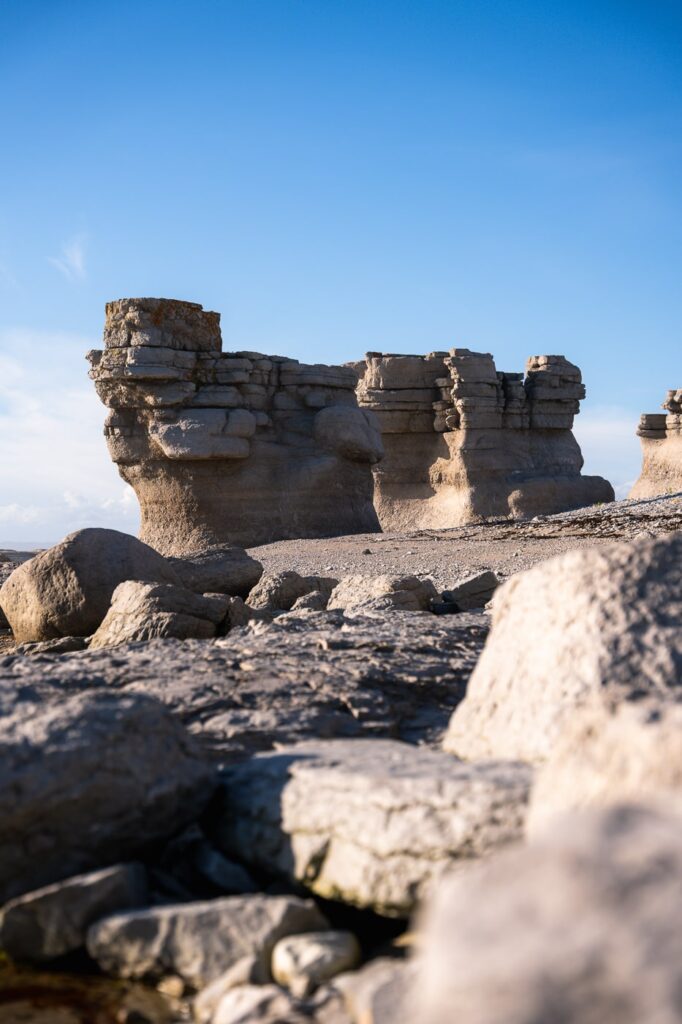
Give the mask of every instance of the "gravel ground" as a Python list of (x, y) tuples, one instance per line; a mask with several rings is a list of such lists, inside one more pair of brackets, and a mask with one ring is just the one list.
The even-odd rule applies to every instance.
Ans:
[(292, 569), (302, 574), (356, 575), (410, 574), (431, 576), (439, 588), (445, 589), (463, 576), (488, 567), (504, 578), (567, 550), (632, 538), (641, 533), (656, 533), (682, 529), (682, 493), (653, 499), (616, 502), (526, 521), (503, 520), (456, 528), (399, 533), (365, 534), (332, 538), (282, 541), (253, 548), (249, 552), (261, 561), (268, 573)]

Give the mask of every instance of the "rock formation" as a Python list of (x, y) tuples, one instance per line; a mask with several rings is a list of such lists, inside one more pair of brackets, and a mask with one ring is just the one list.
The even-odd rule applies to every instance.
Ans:
[(379, 525), (372, 504), (371, 465), (382, 457), (381, 437), (370, 414), (358, 408), (354, 392), (356, 377), (351, 368), (302, 364), (293, 359), (250, 352), (222, 353), (219, 315), (193, 303), (148, 298), (120, 300), (107, 304), (103, 350), (88, 353), (97, 392), (110, 411), (105, 428), (108, 447), (122, 477), (134, 488), (141, 506), (141, 538), (164, 554), (175, 555), (227, 543), (249, 546), (280, 539), (376, 531)]
[(668, 391), (662, 407), (667, 412), (660, 414), (642, 414), (637, 432), (641, 440), (643, 455), (642, 471), (639, 478), (629, 494), (629, 498), (646, 498), (682, 491), (682, 389)]
[(497, 372), (492, 355), (458, 349), (421, 356), (409, 356), (368, 353), (364, 362), (351, 364), (360, 377), (357, 391), (359, 406), (378, 415), (386, 456), (375, 468), (375, 506), (383, 529), (397, 530), (419, 527), (448, 527), (491, 517), (522, 517), (551, 513), (613, 499), (613, 487), (601, 477), (581, 477), (582, 455), (571, 429), (585, 391), (578, 368), (559, 355), (530, 356), (525, 374)]

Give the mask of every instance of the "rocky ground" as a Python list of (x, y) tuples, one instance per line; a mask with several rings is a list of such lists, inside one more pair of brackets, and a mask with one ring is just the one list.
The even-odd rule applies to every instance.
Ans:
[[(7, 629), (0, 664), (0, 1020), (9, 1024), (427, 1024), (532, 1024), (560, 1019), (568, 1024), (642, 1024), (680, 1021), (682, 931), (676, 916), (682, 893), (682, 822), (678, 797), (682, 780), (682, 494), (600, 506), (524, 522), (495, 522), (457, 529), (282, 542), (250, 550), (266, 571), (254, 588), (254, 563), (237, 551), (167, 561), (130, 538), (88, 530), (39, 557), (50, 571), (23, 569), (4, 593), (5, 609), (27, 641), (18, 647)], [(444, 596), (458, 581), (484, 568), (509, 581), (488, 609), (490, 580)], [(0, 552), (0, 585), (23, 559)], [(77, 589), (58, 586), (67, 565)], [(235, 584), (218, 593), (222, 574)]]
[(292, 569), (302, 574), (314, 573), (379, 575), (384, 573), (430, 575), (439, 587), (449, 587), (457, 577), (486, 568), (493, 569), (500, 578), (506, 578), (539, 562), (577, 547), (593, 546), (619, 539), (631, 539), (643, 532), (663, 532), (682, 528), (682, 493), (641, 500), (626, 500), (589, 507), (566, 513), (520, 521), (501, 520), (451, 529), (421, 530), (399, 534), (385, 533), (323, 539), (283, 541), (251, 549), (251, 553), (261, 561), (268, 573)]

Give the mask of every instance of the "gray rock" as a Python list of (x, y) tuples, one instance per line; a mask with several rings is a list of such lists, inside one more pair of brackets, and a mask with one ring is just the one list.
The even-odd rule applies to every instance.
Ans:
[(120, 911), (143, 906), (147, 897), (146, 875), (141, 864), (130, 863), (118, 865), (95, 872), (75, 876), (18, 897), (8, 902), (0, 911), (0, 948), (15, 960), (38, 962), (49, 960), (73, 951), (84, 945), (87, 928), (99, 919)]
[(163, 907), (111, 916), (94, 925), (88, 932), (87, 947), (90, 954), (107, 973), (126, 978), (159, 978), (169, 974), (177, 975), (193, 988), (200, 989), (211, 983), (245, 956), (256, 957), (262, 967), (264, 977), (268, 977), (272, 950), (279, 939), (287, 935), (324, 928), (328, 924), (313, 902), (292, 897), (258, 895), (228, 897), (207, 901)]
[(127, 580), (144, 580), (179, 584), (179, 579), (164, 557), (134, 537), (113, 530), (101, 529), (84, 529), (69, 535), (63, 541), (19, 566), (0, 589), (0, 603), (13, 631), (17, 643), (51, 640), (57, 637), (87, 636), (95, 632), (108, 610), (112, 595), (118, 585)]
[(249, 607), (266, 611), (289, 611), (298, 599), (313, 592), (320, 592), (328, 598), (338, 581), (334, 578), (315, 576), (302, 576), (292, 570), (273, 574), (265, 573), (246, 599)]
[(227, 852), (271, 872), (296, 880), (320, 896), (375, 910), (390, 916), (407, 916), (433, 879), (453, 866), (488, 853), (521, 837), (531, 774), (526, 766), (513, 763), (464, 764), (444, 754), (386, 740), (335, 741), (302, 743), (225, 768), (224, 783), (212, 823), (217, 844)]
[(486, 570), (468, 576), (460, 580), (451, 588), (443, 592), (442, 597), (445, 602), (456, 604), (461, 611), (483, 608), (492, 597), (499, 584), (499, 580), (494, 572), (490, 570)]
[(218, 628), (228, 613), (229, 599), (221, 594), (199, 596), (187, 588), (166, 584), (129, 581), (120, 584), (114, 592), (110, 608), (99, 627), (90, 640), (90, 649), (95, 649), (157, 638), (174, 638), (178, 639), (214, 637)]
[[(334, 987), (342, 993), (345, 1005), (354, 1024), (396, 1024), (401, 1018), (405, 1008), (405, 1001), (414, 982), (414, 968), (411, 963), (403, 960), (381, 957), (370, 962), (360, 970), (342, 975), (334, 980)], [(420, 1018), (413, 1018), (414, 1022), (422, 1023)]]
[(273, 950), (271, 968), (274, 980), (300, 998), (309, 995), (312, 991), (342, 972), (352, 970), (360, 960), (361, 954), (359, 943), (353, 934), (347, 931), (326, 931), (285, 937), (278, 942)]
[(329, 595), (319, 590), (315, 590), (298, 598), (294, 603), (292, 607), (292, 611), (309, 611), (316, 612), (326, 610), (329, 598)]
[(239, 547), (211, 547), (206, 549), (186, 554), (181, 557), (169, 557), (168, 561), (176, 572), (183, 586), (199, 594), (220, 593), (243, 598), (256, 586), (263, 572), (263, 568), (260, 562), (248, 555), (244, 549)]
[(211, 1024), (285, 1024), (309, 1024), (311, 1017), (302, 1011), (298, 1012), (298, 1002), (276, 985), (248, 985), (232, 988), (222, 997), (211, 1020)]
[(487, 616), (468, 613), (442, 619), (432, 615), (382, 613), (350, 618), (334, 613), (281, 614), (270, 626), (258, 622), (216, 641), (155, 640), (148, 643), (60, 656), (8, 657), (0, 661), (0, 713), (13, 713), (18, 701), (61, 701), (65, 690), (120, 689), (154, 695), (178, 715), (209, 755), (221, 761), (242, 758), (280, 743), (316, 738), (345, 737), (391, 737), (422, 744), (439, 745), (453, 709), (463, 696), (489, 627)]
[(682, 785), (682, 705), (653, 698), (633, 703), (628, 702), (609, 707), (603, 699), (595, 698), (568, 721), (555, 744), (548, 761), (538, 770), (533, 788), (526, 831), (536, 834), (551, 826), (557, 814), (582, 808), (603, 806), (627, 800), (659, 799), (670, 804), (677, 799)]
[(44, 705), (25, 696), (17, 702), (15, 712), (0, 718), (0, 861), (0, 900), (5, 900), (76, 874), (132, 856), (146, 843), (167, 837), (200, 814), (213, 791), (215, 776), (178, 720), (153, 698), (132, 694), (84, 693)]
[(269, 979), (269, 975), (259, 959), (254, 956), (244, 956), (206, 987), (201, 990), (193, 1001), (192, 1008), (193, 1018), (197, 1024), (212, 1024), (216, 1009), (227, 992), (234, 988), (247, 985), (264, 985)]
[(494, 602), (492, 632), (469, 683), (466, 697), (453, 716), (445, 742), (446, 749), (464, 758), (496, 756), (539, 762), (547, 757), (566, 722), (592, 695), (608, 692), (615, 701), (647, 693), (675, 692), (682, 679), (682, 532), (615, 545), (572, 551), (513, 578), (497, 592)]
[(398, 1021), (426, 1024), (449, 1024), (454, 1018), (472, 1024), (536, 1024), (541, 1021), (560, 1021), (564, 1024), (636, 1024), (679, 1021), (682, 980), (682, 932), (679, 926), (679, 907), (682, 896), (682, 819), (642, 808), (622, 806), (607, 811), (568, 817), (542, 840), (507, 853), (459, 878), (452, 878), (435, 892), (424, 924), (425, 935), (412, 995)]
[(50, 640), (16, 645), (16, 653), (24, 655), (35, 655), (52, 654), (54, 655), (84, 650), (88, 647), (88, 640), (84, 637), (63, 637)]
[(375, 577), (365, 576), (352, 576), (344, 578), (332, 592), (328, 605), (329, 610), (341, 609), (347, 612), (360, 609), (415, 611), (424, 611), (429, 609), (430, 602), (438, 599), (438, 594), (432, 581), (414, 576), (396, 576), (384, 575)]
[(158, 866), (162, 871), (171, 875), (184, 887), (201, 898), (216, 895), (255, 893), (258, 887), (244, 866), (226, 857), (210, 843), (196, 822), (171, 840), (164, 849), (158, 861)]

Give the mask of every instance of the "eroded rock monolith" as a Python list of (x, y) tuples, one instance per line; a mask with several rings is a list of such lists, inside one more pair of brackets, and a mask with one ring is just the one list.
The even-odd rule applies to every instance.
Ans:
[(641, 474), (630, 493), (629, 498), (648, 498), (663, 494), (669, 494), (682, 491), (682, 388), (668, 391), (662, 407), (666, 411), (661, 414), (642, 414), (637, 431), (641, 441), (643, 460)]
[(393, 530), (448, 527), (492, 517), (522, 517), (553, 513), (615, 498), (611, 485), (601, 477), (580, 475), (584, 459), (571, 429), (585, 391), (579, 368), (560, 355), (530, 356), (525, 374), (497, 372), (492, 355), (459, 348), (420, 356), (368, 353), (364, 361), (351, 364), (360, 377), (357, 392), (359, 405), (378, 416), (386, 457), (374, 467), (375, 505), (383, 529)]
[(381, 437), (371, 412), (359, 408), (355, 396), (356, 374), (348, 367), (302, 364), (293, 359), (250, 352), (222, 352), (219, 315), (190, 302), (144, 298), (118, 300), (107, 304), (103, 351), (90, 351), (91, 374), (100, 397), (110, 411), (104, 428), (108, 447), (123, 479), (133, 486), (141, 506), (141, 538), (166, 555), (176, 555), (224, 544), (254, 545), (281, 539), (376, 531), (379, 527), (373, 506), (371, 465), (383, 456)]

